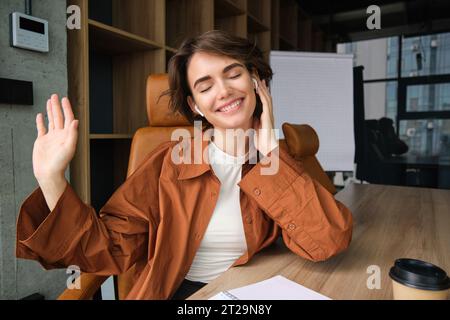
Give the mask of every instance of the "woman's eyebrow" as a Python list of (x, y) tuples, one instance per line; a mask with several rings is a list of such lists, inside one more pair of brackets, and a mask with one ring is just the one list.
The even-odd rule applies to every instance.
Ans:
[[(227, 66), (223, 69), (222, 73), (225, 73), (232, 69), (236, 67), (245, 67), (242, 64), (238, 63), (234, 63)], [(198, 83), (211, 79), (211, 77), (209, 76), (204, 76), (195, 81), (194, 86), (193, 85), (194, 89)]]

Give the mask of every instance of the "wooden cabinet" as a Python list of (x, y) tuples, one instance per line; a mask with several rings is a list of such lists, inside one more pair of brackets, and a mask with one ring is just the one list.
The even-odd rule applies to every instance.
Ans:
[(211, 29), (221, 29), (256, 42), (268, 61), (270, 50), (305, 50), (318, 49), (323, 41), (323, 34), (318, 30), (313, 31), (311, 21), (301, 10), (295, 0), (68, 0), (68, 5), (80, 6), (82, 16), (80, 29), (68, 30), (68, 54), (69, 94), (76, 117), (80, 120), (77, 152), (71, 164), (71, 183), (82, 200), (90, 204), (98, 210), (125, 179), (132, 136), (138, 128), (147, 126), (145, 91), (146, 79), (149, 74), (166, 72), (169, 59), (186, 37), (198, 35)]

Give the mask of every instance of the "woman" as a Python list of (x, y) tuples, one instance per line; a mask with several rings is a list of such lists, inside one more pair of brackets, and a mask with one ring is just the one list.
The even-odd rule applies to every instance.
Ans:
[[(203, 123), (203, 139), (209, 131), (213, 137), (201, 141), (202, 161), (185, 161), (194, 154), (181, 150), (177, 140), (162, 144), (149, 154), (142, 164), (111, 197), (97, 216), (94, 210), (79, 199), (64, 177), (64, 172), (75, 152), (78, 121), (74, 117), (68, 99), (62, 98), (63, 117), (57, 95), (53, 95), (47, 103), (48, 133), (44, 125), (43, 116), (39, 114), (36, 121), (38, 133), (33, 152), (33, 170), (40, 187), (23, 202), (18, 219), (16, 253), (18, 257), (37, 260), (47, 269), (76, 265), (84, 272), (106, 275), (123, 273), (135, 265), (135, 283), (127, 299), (184, 299), (232, 266), (245, 264), (256, 253), (274, 242), (281, 234), (287, 247), (300, 256), (313, 261), (324, 260), (344, 250), (351, 242), (352, 214), (323, 187), (309, 176), (298, 163), (279, 147), (273, 129), (272, 102), (266, 81), (270, 80), (273, 72), (264, 61), (260, 50), (245, 39), (235, 37), (219, 31), (211, 31), (184, 42), (169, 63), (169, 94), (173, 111), (183, 113), (191, 122), (200, 118)], [(277, 154), (278, 168), (268, 174), (263, 174), (264, 160), (269, 159)], [(226, 133), (255, 129), (252, 135), (230, 135)], [(259, 151), (262, 160), (255, 164), (250, 160), (255, 160), (252, 148)], [(183, 158), (181, 162), (174, 161), (174, 155), (181, 153)]]

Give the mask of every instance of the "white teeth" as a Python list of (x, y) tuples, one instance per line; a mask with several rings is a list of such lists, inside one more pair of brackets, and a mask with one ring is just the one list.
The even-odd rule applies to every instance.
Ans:
[(236, 108), (238, 106), (239, 106), (242, 100), (243, 99), (239, 99), (239, 100), (230, 105), (227, 106), (219, 109), (220, 112), (226, 112)]

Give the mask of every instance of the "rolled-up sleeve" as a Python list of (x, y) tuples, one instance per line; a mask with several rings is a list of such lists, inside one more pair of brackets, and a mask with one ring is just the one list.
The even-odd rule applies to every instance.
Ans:
[(277, 170), (273, 170), (272, 174), (263, 174), (261, 169), (268, 166), (262, 161), (255, 165), (243, 178), (239, 184), (242, 190), (256, 201), (261, 208), (281, 229), (284, 242), (289, 249), (298, 255), (313, 261), (322, 261), (344, 250), (349, 246), (352, 235), (352, 215), (349, 209), (335, 199), (333, 195), (320, 184), (309, 176), (304, 169), (301, 163), (292, 158), (284, 149), (277, 148), (267, 156), (278, 162)]
[(54, 209), (50, 211), (40, 188), (36, 189), (22, 204), (17, 221), (16, 238), (16, 257), (37, 260), (45, 269), (61, 268), (73, 265), (79, 266), (80, 271), (102, 275), (120, 274), (126, 271), (139, 259), (146, 258), (150, 239), (154, 238), (159, 220), (158, 189), (158, 182), (163, 160), (167, 155), (170, 144), (165, 143), (150, 153), (139, 168), (117, 189), (100, 211), (98, 215), (92, 207), (82, 202), (68, 183)]

